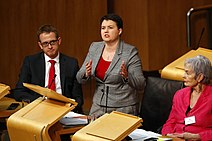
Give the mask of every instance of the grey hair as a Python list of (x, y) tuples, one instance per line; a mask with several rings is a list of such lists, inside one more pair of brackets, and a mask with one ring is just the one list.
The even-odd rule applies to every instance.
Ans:
[(200, 55), (197, 56), (192, 58), (190, 58), (185, 60), (184, 66), (189, 64), (193, 70), (195, 74), (195, 78), (197, 78), (198, 74), (202, 73), (204, 76), (203, 80), (202, 81), (203, 84), (210, 84), (211, 75), (211, 71), (212, 69), (210, 60), (204, 56)]

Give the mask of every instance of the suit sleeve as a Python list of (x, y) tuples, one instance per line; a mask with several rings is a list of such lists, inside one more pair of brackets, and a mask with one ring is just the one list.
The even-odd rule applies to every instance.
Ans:
[(168, 119), (165, 124), (164, 123), (161, 133), (162, 131), (162, 135), (165, 135), (169, 133), (174, 133), (174, 129), (176, 124), (176, 119), (175, 118), (176, 114), (175, 116), (176, 111), (175, 108), (176, 110), (175, 105), (176, 101), (174, 96), (172, 108), (169, 116)]
[(92, 49), (93, 51), (93, 44), (94, 44), (93, 42), (90, 46), (89, 51), (83, 63), (83, 64), (78, 72), (76, 78), (77, 76), (77, 81), (82, 84), (84, 84), (91, 78), (86, 78), (86, 79), (82, 77), (85, 75), (86, 71), (86, 63), (90, 61), (91, 60), (92, 60), (93, 53)]
[(75, 66), (76, 70), (74, 79), (73, 83), (74, 82), (72, 91), (72, 95), (74, 99), (75, 99), (78, 104), (76, 108), (74, 110), (75, 112), (82, 113), (82, 106), (84, 102), (83, 98), (83, 94), (81, 84), (79, 83), (78, 82), (76, 78), (76, 75), (79, 69), (78, 63), (76, 60), (77, 64), (76, 62), (76, 68)]
[(21, 70), (19, 75), (19, 79), (16, 85), (16, 88), (13, 90), (12, 91), (13, 94), (15, 99), (18, 101), (23, 101), (21, 100), (26, 99), (32, 101), (39, 97), (40, 95), (36, 93), (31, 91), (23, 86), (23, 82), (26, 83), (31, 83), (31, 76), (32, 74), (30, 70), (30, 61), (29, 57), (25, 57), (24, 61), (23, 62), (23, 66), (22, 64)]
[(212, 140), (212, 129), (209, 129), (205, 131), (199, 133), (201, 140), (205, 141), (208, 140)]
[(129, 60), (127, 65), (128, 75), (128, 84), (134, 88), (138, 90), (143, 90), (146, 84), (145, 79), (143, 75), (142, 68), (141, 60), (138, 54), (138, 52), (136, 48), (133, 48), (131, 51), (131, 52), (129, 56)]

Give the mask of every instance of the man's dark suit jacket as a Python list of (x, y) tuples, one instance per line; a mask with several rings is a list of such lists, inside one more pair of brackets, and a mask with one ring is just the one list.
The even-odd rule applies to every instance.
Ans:
[[(38, 85), (44, 87), (45, 83), (45, 63), (44, 54), (45, 53), (41, 52), (40, 53), (33, 55), (25, 57), (19, 76), (19, 79), (16, 85), (16, 87), (13, 91), (14, 98), (18, 101), (22, 101), (24, 99), (28, 99), (32, 101), (36, 99), (41, 95), (32, 91), (28, 89), (23, 86), (23, 82)], [(78, 106), (73, 110), (76, 112), (81, 112), (83, 103), (83, 97), (81, 85), (77, 82), (76, 77), (76, 75), (79, 69), (78, 63), (76, 59), (74, 58), (69, 57), (61, 53), (60, 54), (59, 60), (60, 66), (60, 78), (61, 82), (62, 94), (67, 97), (75, 99), (78, 104)]]

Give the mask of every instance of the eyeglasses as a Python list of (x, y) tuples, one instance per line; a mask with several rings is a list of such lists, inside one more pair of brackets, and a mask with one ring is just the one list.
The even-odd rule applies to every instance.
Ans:
[(48, 42), (45, 42), (41, 43), (41, 46), (44, 47), (48, 47), (50, 43), (51, 47), (52, 45), (56, 45), (58, 40), (52, 40)]

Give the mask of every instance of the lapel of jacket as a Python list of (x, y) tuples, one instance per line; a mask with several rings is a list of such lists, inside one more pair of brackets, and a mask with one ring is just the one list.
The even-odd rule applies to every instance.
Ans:
[(120, 59), (120, 54), (122, 53), (123, 45), (123, 41), (120, 40), (120, 41), (115, 54), (113, 59), (108, 69), (105, 74), (104, 81), (108, 76), (109, 74), (115, 66)]
[(38, 68), (38, 70), (37, 70), (40, 80), (40, 82), (41, 86), (45, 87), (45, 62), (44, 53), (42, 53), (44, 52), (40, 53), (40, 56), (38, 62), (36, 64), (36, 68)]
[(60, 69), (60, 73), (61, 87), (63, 95), (64, 93), (65, 79), (65, 72), (66, 68), (65, 70), (66, 65), (66, 61), (63, 55), (63, 54), (60, 53), (59, 59)]
[(96, 68), (101, 56), (102, 56), (102, 52), (104, 48), (104, 42), (101, 42), (103, 43), (98, 45), (100, 46), (96, 46), (97, 50), (96, 48), (96, 52), (94, 52), (94, 56), (92, 58), (92, 73), (95, 77), (96, 74), (95, 73)]

